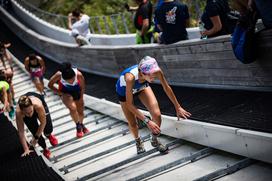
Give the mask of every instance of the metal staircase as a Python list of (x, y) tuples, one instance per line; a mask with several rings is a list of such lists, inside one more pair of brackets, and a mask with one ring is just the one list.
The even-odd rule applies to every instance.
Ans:
[[(193, 143), (163, 135), (160, 136), (161, 142), (169, 146), (170, 151), (167, 155), (162, 155), (152, 147), (149, 141), (150, 138), (148, 129), (144, 128), (139, 131), (144, 141), (146, 152), (139, 155), (136, 154), (135, 142), (129, 130), (126, 122), (98, 112), (92, 108), (102, 106), (97, 102), (93, 103), (86, 100), (85, 115), (84, 122), (91, 132), (80, 139), (76, 138), (76, 134), (75, 125), (72, 121), (68, 111), (57, 95), (54, 95), (52, 91), (46, 89), (46, 94), (45, 99), (49, 107), (53, 121), (54, 133), (59, 141), (59, 145), (55, 147), (49, 147), (52, 153), (52, 157), (50, 161), (57, 170), (68, 180), (211, 180), (215, 179), (224, 180), (272, 180), (272, 166), (262, 162), (257, 162), (253, 160)], [(16, 100), (23, 94), (29, 91), (35, 91), (35, 88), (19, 61), (15, 60), (14, 70), (15, 72), (13, 82), (14, 84)], [(110, 112), (111, 106), (102, 107)], [(29, 131), (26, 135), (31, 138)], [(50, 144), (47, 139), (48, 147)]]

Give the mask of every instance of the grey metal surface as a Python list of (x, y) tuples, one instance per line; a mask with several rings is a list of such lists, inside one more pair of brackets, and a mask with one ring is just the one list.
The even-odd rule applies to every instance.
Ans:
[[(54, 131), (59, 141), (59, 145), (55, 147), (49, 147), (52, 153), (51, 164), (63, 174), (67, 180), (167, 180), (192, 180), (210, 174), (227, 165), (231, 165), (244, 158), (239, 156), (215, 150), (193, 143), (187, 142), (183, 140), (162, 135), (160, 136), (161, 142), (168, 145), (170, 149), (168, 154), (162, 155), (151, 146), (149, 142), (149, 131), (145, 128), (140, 130), (140, 134), (143, 136), (146, 152), (140, 155), (136, 155), (136, 150), (132, 136), (128, 132), (128, 125), (122, 121), (89, 108), (89, 105), (95, 104), (99, 109), (105, 109), (105, 105), (103, 104), (103, 100), (91, 103), (86, 103), (85, 114), (85, 121), (87, 126), (90, 130), (90, 133), (80, 139), (76, 138), (75, 124), (72, 122), (67, 110), (60, 101), (58, 96), (54, 95), (47, 89), (47, 95), (45, 99), (49, 106), (53, 120)], [(254, 180), (272, 179), (271, 175), (272, 171), (271, 165), (258, 162), (246, 168), (226, 177), (226, 181), (231, 179), (241, 180), (254, 174)], [(25, 86), (25, 88), (16, 93), (16, 100), (21, 95), (29, 91), (35, 91), (34, 85), (30, 87), (31, 83), (26, 73), (16, 65), (15, 75), (20, 75), (14, 77), (14, 82), (17, 84), (15, 90)], [(110, 113), (116, 113), (116, 110), (108, 106), (106, 110)], [(26, 135), (31, 138), (29, 131)], [(259, 177), (255, 176), (259, 174), (264, 174)], [(46, 144), (50, 145), (48, 139)]]

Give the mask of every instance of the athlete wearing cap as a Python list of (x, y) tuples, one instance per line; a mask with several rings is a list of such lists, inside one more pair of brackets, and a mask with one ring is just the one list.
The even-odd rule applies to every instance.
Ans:
[[(116, 90), (118, 97), (120, 103), (124, 114), (129, 123), (129, 127), (136, 141), (137, 153), (139, 154), (145, 152), (144, 146), (138, 133), (138, 127), (136, 121), (136, 117), (144, 122), (151, 131), (152, 133), (151, 138), (151, 142), (152, 146), (158, 148), (156, 149), (162, 153), (168, 153), (168, 148), (162, 144), (160, 142), (157, 138), (160, 132), (161, 120), (161, 114), (159, 106), (156, 98), (149, 84), (149, 83), (153, 82), (155, 78), (159, 79), (164, 90), (171, 101), (174, 105), (176, 112), (178, 118), (187, 118), (191, 116), (191, 114), (182, 108), (177, 100), (175, 95), (168, 83), (162, 71), (158, 65), (157, 61), (151, 57), (147, 56), (142, 59), (138, 65), (135, 65), (124, 70), (121, 74), (116, 84)], [(145, 106), (150, 113), (152, 117), (152, 119), (147, 118), (144, 114), (137, 109), (133, 102), (134, 96), (138, 96), (140, 100)]]

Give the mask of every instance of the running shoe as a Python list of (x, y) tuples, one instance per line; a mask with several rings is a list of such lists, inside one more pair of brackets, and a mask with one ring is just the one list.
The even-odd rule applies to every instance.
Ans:
[(76, 132), (77, 130), (76, 134), (77, 138), (80, 138), (84, 136), (84, 134), (83, 129), (81, 124), (77, 123), (76, 128)]
[(88, 128), (84, 127), (83, 130), (84, 135), (85, 134), (88, 134), (90, 132)]
[(151, 140), (151, 145), (157, 149), (161, 154), (167, 154), (169, 150), (167, 146), (163, 145), (157, 138), (151, 137), (151, 138), (150, 142)]
[(10, 120), (11, 118), (13, 121), (15, 114), (15, 110), (13, 106), (11, 106), (9, 113)]
[(76, 134), (77, 138), (80, 138), (84, 136), (84, 134), (82, 130), (78, 131), (78, 129)]
[(49, 149), (44, 149), (43, 151), (43, 155), (48, 159), (50, 159), (50, 157), (51, 153)]
[(90, 132), (88, 128), (86, 128), (84, 124), (81, 124), (83, 129), (83, 133), (86, 134), (88, 134)]
[(140, 137), (136, 139), (135, 138), (136, 144), (137, 154), (140, 154), (145, 152), (146, 151), (144, 147), (144, 145)]
[(50, 134), (48, 138), (51, 145), (54, 146), (58, 145), (58, 141), (56, 137), (54, 135)]

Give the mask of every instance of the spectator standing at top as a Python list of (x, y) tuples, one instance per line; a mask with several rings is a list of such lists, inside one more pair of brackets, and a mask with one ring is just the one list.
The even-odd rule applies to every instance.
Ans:
[[(152, 3), (148, 0), (134, 0), (138, 7), (136, 10), (136, 13), (134, 19), (134, 23), (136, 30), (137, 28), (136, 37), (136, 44), (140, 44), (151, 43), (152, 33), (151, 23), (152, 21)], [(135, 10), (135, 8), (131, 9), (134, 10)]]
[(72, 35), (75, 39), (78, 45), (80, 46), (88, 44), (91, 44), (90, 40), (91, 32), (90, 34), (89, 23), (90, 18), (88, 15), (84, 14), (82, 14), (79, 10), (75, 10), (73, 11), (68, 16), (68, 29), (72, 30), (71, 31), (71, 37)]
[(266, 28), (272, 28), (272, 13), (271, 9), (272, 5), (272, 1), (270, 0), (235, 0), (237, 1), (233, 1), (232, 4), (234, 9), (240, 12), (240, 14), (245, 15), (248, 9), (252, 11), (257, 10), (261, 19), (262, 19), (263, 23)]
[(158, 25), (158, 27), (162, 32), (162, 33), (160, 37), (160, 43), (167, 44), (169, 44), (188, 39), (188, 35), (186, 30), (186, 26), (187, 28), (189, 24), (189, 16), (188, 7), (184, 4), (182, 4), (173, 0), (164, 0), (163, 4), (155, 11), (155, 14)]
[(227, 34), (231, 34), (232, 32), (233, 31), (228, 28), (228, 13), (230, 12), (230, 8), (228, 2), (228, 0), (207, 0), (205, 8), (201, 18), (201, 21), (204, 25), (205, 30), (201, 31), (202, 38), (203, 37), (213, 37)]

